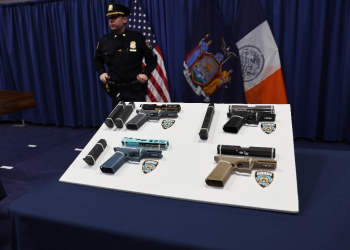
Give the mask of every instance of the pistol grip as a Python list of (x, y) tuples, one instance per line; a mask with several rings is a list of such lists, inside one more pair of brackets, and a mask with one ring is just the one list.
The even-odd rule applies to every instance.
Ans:
[(217, 166), (214, 169), (208, 176), (205, 181), (206, 181), (206, 184), (210, 186), (223, 187), (228, 179), (230, 177), (234, 170), (232, 165), (226, 162), (219, 162)]
[(238, 132), (243, 125), (244, 121), (243, 122), (243, 117), (236, 116), (232, 116), (226, 124), (224, 124), (223, 129), (225, 132), (234, 133), (238, 133)]
[(100, 166), (101, 171), (104, 173), (110, 173), (114, 174), (128, 159), (124, 154), (120, 152), (117, 152), (112, 156), (104, 163)]

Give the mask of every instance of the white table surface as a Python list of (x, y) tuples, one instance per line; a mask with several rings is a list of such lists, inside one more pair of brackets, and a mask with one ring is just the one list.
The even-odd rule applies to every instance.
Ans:
[[(215, 104), (215, 113), (207, 140), (200, 140), (199, 133), (208, 104), (186, 103), (181, 103), (181, 111), (174, 125), (170, 128), (165, 130), (161, 125), (162, 118), (159, 122), (147, 122), (138, 130), (108, 128), (104, 123), (79, 155), (69, 167), (59, 181), (70, 183), (157, 196), (223, 205), (292, 213), (298, 213), (299, 208), (293, 139), (290, 105), (275, 105), (276, 115), (276, 130), (271, 134), (265, 134), (259, 126), (243, 126), (237, 134), (223, 132), (222, 126), (228, 121), (227, 114), (229, 104)], [(253, 146), (258, 147), (274, 147), (276, 151), (277, 168), (274, 172), (274, 180), (268, 187), (263, 188), (257, 184), (254, 177), (255, 169), (251, 175), (233, 174), (222, 188), (214, 187), (206, 185), (205, 179), (216, 166), (214, 158), (217, 153), (217, 144), (228, 145), (235, 145), (243, 147)], [(129, 137), (143, 139), (162, 139), (169, 140), (170, 145), (168, 149), (163, 151), (163, 158), (158, 160), (159, 164), (155, 170), (147, 174), (142, 171), (142, 160), (139, 164), (131, 163), (126, 163), (114, 174), (103, 174), (98, 167), (115, 153), (113, 147), (122, 147), (121, 141), (122, 137)], [(96, 164), (92, 166), (87, 165), (83, 159), (100, 139), (106, 139), (107, 147), (97, 160)], [(136, 111), (130, 115), (129, 120), (136, 115)], [(140, 103), (136, 103), (136, 107), (140, 107)]]

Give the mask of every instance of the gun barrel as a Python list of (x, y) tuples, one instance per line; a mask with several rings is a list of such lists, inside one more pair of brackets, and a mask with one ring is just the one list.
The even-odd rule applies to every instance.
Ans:
[(164, 105), (166, 104), (161, 105), (153, 104), (141, 104), (140, 108), (141, 107), (144, 110), (167, 110), (180, 112), (181, 110), (181, 106), (178, 104), (172, 104)]
[(166, 149), (169, 147), (169, 142), (168, 140), (150, 139), (145, 139), (131, 138), (123, 137), (121, 141), (121, 142), (123, 146), (134, 147), (146, 147), (151, 148)]
[(259, 147), (249, 147), (247, 148), (239, 146), (223, 145), (218, 145), (217, 148), (217, 153), (221, 155), (222, 154), (234, 155), (249, 156), (265, 157), (270, 158), (275, 158), (275, 154), (276, 152), (275, 148)]
[(252, 106), (244, 105), (229, 105), (229, 113), (235, 112), (237, 111), (254, 112), (270, 112), (271, 114), (275, 113), (275, 110), (273, 105), (256, 105)]

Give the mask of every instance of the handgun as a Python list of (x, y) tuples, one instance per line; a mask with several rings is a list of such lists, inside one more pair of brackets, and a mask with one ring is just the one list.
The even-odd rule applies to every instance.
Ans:
[(104, 173), (109, 173), (113, 174), (127, 161), (133, 161), (140, 162), (142, 159), (147, 158), (159, 158), (159, 159), (163, 157), (162, 152), (163, 151), (157, 150), (149, 150), (137, 148), (129, 148), (115, 147), (114, 149), (115, 153), (105, 162), (100, 166), (101, 171)]
[(276, 113), (275, 115), (275, 110), (273, 105), (254, 106), (242, 105), (229, 105), (229, 111), (226, 116), (231, 119), (222, 127), (225, 132), (237, 133), (244, 124), (251, 124), (258, 125), (262, 121), (275, 121)]
[(137, 115), (135, 116), (128, 122), (126, 124), (127, 129), (133, 130), (137, 130), (146, 122), (150, 120), (158, 120), (162, 118), (166, 118), (170, 117), (172, 118), (176, 118), (178, 117), (178, 113), (177, 111), (157, 110), (136, 110)]
[(262, 160), (254, 158), (239, 158), (231, 157), (215, 156), (214, 159), (218, 164), (214, 169), (208, 176), (205, 181), (206, 181), (207, 185), (212, 186), (219, 187), (223, 187), (233, 172), (251, 174), (253, 169), (260, 169), (275, 170), (277, 166), (277, 162), (274, 160)]
[(142, 104), (140, 105), (141, 109), (146, 110), (164, 110), (175, 111), (180, 112), (181, 110), (181, 106), (178, 104), (164, 104), (160, 105), (154, 104)]

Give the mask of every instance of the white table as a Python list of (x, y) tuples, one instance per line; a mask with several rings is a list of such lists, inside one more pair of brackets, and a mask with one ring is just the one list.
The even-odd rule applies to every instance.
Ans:
[[(168, 129), (162, 129), (161, 120), (157, 122), (147, 122), (138, 130), (108, 128), (104, 123), (63, 175), (59, 181), (69, 183), (165, 197), (217, 204), (291, 213), (298, 213), (299, 208), (292, 128), (290, 105), (275, 105), (276, 115), (276, 130), (271, 134), (264, 133), (259, 126), (243, 126), (237, 134), (223, 132), (222, 126), (228, 121), (227, 114), (229, 104), (215, 104), (215, 114), (211, 126), (208, 140), (200, 140), (199, 133), (208, 104), (193, 104), (181, 103), (181, 111), (174, 125)], [(258, 185), (254, 178), (254, 170), (251, 175), (233, 174), (222, 188), (214, 187), (206, 185), (205, 179), (216, 166), (214, 158), (217, 153), (217, 144), (228, 145), (235, 145), (245, 147), (253, 146), (258, 147), (272, 147), (276, 149), (277, 168), (274, 172), (274, 181), (265, 189)], [(169, 140), (170, 144), (169, 148), (163, 151), (163, 158), (159, 160), (159, 164), (155, 170), (147, 174), (142, 171), (142, 160), (139, 164), (131, 163), (126, 163), (114, 174), (103, 174), (98, 167), (115, 153), (113, 148), (122, 146), (121, 141), (122, 137), (128, 137), (144, 139), (162, 139)], [(106, 139), (107, 147), (92, 167), (88, 165), (82, 160), (100, 139)], [(129, 120), (136, 115), (136, 111), (133, 112)], [(141, 103), (135, 103), (138, 108)]]

